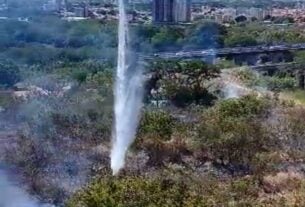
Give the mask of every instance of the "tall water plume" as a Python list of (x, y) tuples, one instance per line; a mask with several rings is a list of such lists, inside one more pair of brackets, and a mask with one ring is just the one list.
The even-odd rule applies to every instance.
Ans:
[(115, 118), (111, 156), (111, 166), (113, 174), (117, 174), (122, 167), (124, 167), (127, 150), (134, 140), (139, 119), (142, 97), (142, 74), (135, 68), (131, 68), (129, 64), (131, 59), (128, 50), (128, 23), (125, 9), (124, 0), (119, 0), (119, 34), (118, 57), (118, 61), (116, 77), (115, 94)]

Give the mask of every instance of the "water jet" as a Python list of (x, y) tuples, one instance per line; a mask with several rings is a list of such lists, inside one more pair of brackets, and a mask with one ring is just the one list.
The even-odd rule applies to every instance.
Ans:
[(118, 173), (120, 169), (124, 167), (125, 163), (125, 157), (129, 147), (135, 139), (136, 131), (139, 119), (142, 99), (142, 75), (140, 71), (135, 68), (130, 68), (130, 59), (131, 61), (128, 45), (128, 25), (127, 16), (125, 10), (124, 0), (119, 0), (119, 14), (118, 37), (118, 58), (116, 76), (116, 81), (114, 91), (114, 112), (115, 116), (114, 127), (112, 138), (111, 163), (111, 168), (114, 175)]

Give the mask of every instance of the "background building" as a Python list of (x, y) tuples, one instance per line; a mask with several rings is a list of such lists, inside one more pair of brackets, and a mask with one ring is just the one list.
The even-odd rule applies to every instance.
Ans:
[(159, 22), (157, 23), (164, 22), (173, 22), (174, 20), (174, 15), (173, 11), (174, 7), (174, 0), (154, 0), (153, 3), (153, 18), (154, 22)]
[(174, 7), (174, 21), (177, 22), (187, 22), (191, 21), (191, 1), (189, 0), (175, 0)]
[(191, 0), (154, 0), (153, 3), (153, 21), (156, 23), (172, 23), (185, 22), (189, 22), (191, 19)]

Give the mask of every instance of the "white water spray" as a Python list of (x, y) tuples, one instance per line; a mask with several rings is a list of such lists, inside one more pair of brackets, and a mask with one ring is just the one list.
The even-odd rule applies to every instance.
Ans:
[(39, 205), (28, 196), (25, 191), (17, 187), (10, 182), (5, 172), (1, 170), (0, 171), (0, 206), (3, 207), (38, 207)]
[(116, 77), (115, 94), (115, 121), (113, 137), (113, 144), (111, 154), (111, 166), (113, 174), (117, 174), (122, 167), (123, 169), (125, 162), (125, 156), (129, 147), (134, 140), (139, 119), (142, 97), (142, 74), (135, 69), (129, 67), (128, 64), (127, 59), (130, 60), (127, 56), (128, 48), (128, 25), (125, 11), (124, 0), (119, 0), (119, 36), (118, 57), (118, 61)]

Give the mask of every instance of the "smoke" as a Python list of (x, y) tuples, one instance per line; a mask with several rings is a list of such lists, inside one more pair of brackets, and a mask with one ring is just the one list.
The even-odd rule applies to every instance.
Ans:
[(111, 153), (111, 166), (113, 174), (117, 174), (122, 167), (124, 167), (125, 161), (125, 156), (128, 148), (134, 140), (139, 119), (140, 110), (141, 106), (142, 94), (142, 74), (137, 70), (129, 67), (127, 59), (128, 28), (124, 4), (124, 0), (119, 0), (119, 13), (120, 17), (119, 24), (119, 37), (118, 58), (118, 62), (116, 78), (115, 95), (115, 123), (113, 137), (113, 147)]
[(240, 70), (238, 69), (232, 69), (226, 70), (228, 69), (223, 69), (219, 78), (215, 80), (216, 82), (216, 86), (221, 92), (221, 97), (225, 99), (238, 98), (239, 98), (248, 94), (255, 92), (256, 90), (248, 86), (247, 85), (244, 81), (240, 79), (236, 73)]
[[(74, 82), (66, 79), (60, 80), (56, 77), (44, 74), (40, 76), (36, 76), (18, 84), (25, 91), (16, 91), (12, 94), (17, 102), (12, 106), (2, 113), (0, 113), (0, 138), (1, 142), (0, 149), (0, 159), (11, 166), (18, 168), (18, 173), (15, 177), (21, 178), (27, 190), (35, 194), (39, 199), (53, 204), (60, 205), (70, 195), (85, 185), (88, 181), (95, 158), (96, 151), (91, 149), (89, 137), (87, 140), (74, 138), (70, 129), (57, 127), (63, 123), (80, 123), (84, 126), (90, 122), (87, 114), (88, 108), (98, 106), (98, 104), (92, 99), (93, 95), (74, 105), (76, 98), (81, 99), (83, 91), (78, 88), (74, 88)], [(2, 177), (0, 177), (0, 207), (7, 207), (2, 203), (2, 190), (8, 189), (2, 187)], [(84, 135), (79, 132), (77, 136), (90, 136), (91, 131)], [(13, 197), (6, 196), (8, 204)], [(17, 98), (17, 94), (23, 96)]]
[(19, 188), (11, 182), (9, 181), (8, 177), (4, 171), (0, 169), (0, 206), (3, 207), (39, 207), (38, 203), (31, 198), (26, 192)]
[(236, 98), (238, 98), (248, 93), (249, 93), (249, 89), (247, 87), (240, 85), (242, 84), (231, 82), (227, 82), (223, 90), (224, 95), (225, 99)]

